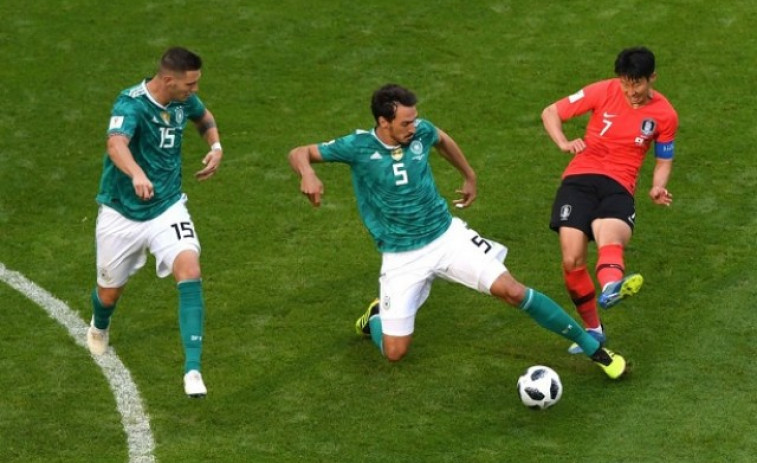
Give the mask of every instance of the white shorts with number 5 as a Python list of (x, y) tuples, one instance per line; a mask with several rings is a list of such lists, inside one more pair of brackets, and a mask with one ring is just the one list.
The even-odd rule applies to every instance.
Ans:
[(413, 333), (415, 316), (418, 310), (428, 297), (433, 280), (438, 277), (461, 284), (485, 294), (490, 294), (490, 289), (495, 280), (507, 270), (503, 263), (507, 253), (507, 248), (499, 243), (483, 238), (475, 231), (471, 229), (460, 218), (453, 218), (451, 225), (443, 235), (420, 249), (405, 252), (383, 253), (380, 281), (380, 313), (383, 333), (392, 336), (405, 336)]
[(190, 216), (185, 204), (187, 199), (185, 194), (182, 198), (159, 216), (149, 221), (136, 221), (128, 219), (115, 210), (105, 205), (101, 205), (98, 214), (96, 226), (96, 244), (97, 282), (99, 286), (106, 288), (118, 288), (124, 286), (129, 278), (146, 264), (148, 249), (156, 258), (156, 274), (162, 278), (171, 274), (176, 256), (184, 250), (193, 250), (200, 254), (200, 244)]

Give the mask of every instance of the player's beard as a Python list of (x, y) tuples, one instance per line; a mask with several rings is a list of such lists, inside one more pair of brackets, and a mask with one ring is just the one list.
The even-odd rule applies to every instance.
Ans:
[(187, 101), (192, 94), (192, 92), (182, 92), (176, 99), (175, 97), (175, 101), (182, 102), (182, 103)]
[(414, 135), (413, 133), (408, 133), (404, 138), (400, 138), (394, 137), (395, 139), (400, 145), (405, 146), (409, 145)]

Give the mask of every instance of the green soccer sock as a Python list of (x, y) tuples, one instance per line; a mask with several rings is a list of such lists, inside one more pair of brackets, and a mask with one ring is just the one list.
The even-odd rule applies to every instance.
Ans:
[(97, 292), (97, 288), (92, 290), (91, 296), (93, 311), (94, 326), (99, 329), (103, 330), (108, 328), (112, 316), (116, 308), (115, 303), (113, 306), (107, 307), (101, 302)]
[(383, 339), (382, 326), (381, 319), (379, 315), (373, 315), (369, 320), (370, 334), (373, 342), (379, 349), (383, 356)]
[(185, 353), (185, 373), (191, 370), (200, 370), (200, 363), (202, 351), (203, 332), (204, 324), (204, 306), (202, 284), (201, 280), (186, 280), (178, 283), (177, 288), (179, 292), (179, 324), (182, 341)]
[(526, 295), (519, 307), (522, 309), (541, 326), (578, 344), (588, 356), (595, 353), (600, 346), (597, 340), (587, 334), (585, 330), (555, 302), (547, 296), (531, 288), (527, 288)]

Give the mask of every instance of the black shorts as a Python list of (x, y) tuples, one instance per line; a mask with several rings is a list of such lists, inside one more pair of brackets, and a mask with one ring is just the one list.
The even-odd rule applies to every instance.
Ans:
[(555, 231), (564, 226), (578, 229), (584, 232), (590, 240), (594, 240), (591, 224), (595, 219), (606, 218), (615, 218), (623, 221), (629, 225), (633, 232), (635, 219), (635, 206), (634, 197), (621, 185), (616, 181), (604, 175), (590, 174), (568, 176), (564, 178), (556, 194), (552, 209), (550, 228)]

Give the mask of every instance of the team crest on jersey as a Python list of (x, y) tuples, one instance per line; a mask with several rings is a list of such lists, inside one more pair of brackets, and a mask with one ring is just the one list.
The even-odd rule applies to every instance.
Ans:
[(560, 209), (560, 220), (563, 221), (567, 221), (572, 211), (572, 206), (568, 204), (564, 204)]
[(171, 119), (170, 113), (166, 112), (168, 111), (165, 111), (161, 112), (161, 117), (165, 124), (170, 124), (170, 117)]
[(397, 147), (392, 150), (391, 155), (391, 156), (394, 161), (398, 161), (402, 159), (404, 154), (402, 147)]
[(656, 123), (654, 119), (644, 119), (641, 124), (640, 131), (641, 129), (642, 136), (649, 137), (653, 135), (656, 127)]
[(175, 115), (176, 122), (180, 125), (183, 121), (184, 116), (182, 107), (178, 107), (176, 110)]
[(421, 154), (423, 150), (423, 146), (421, 142), (417, 140), (414, 140), (410, 145), (410, 151), (414, 154)]

